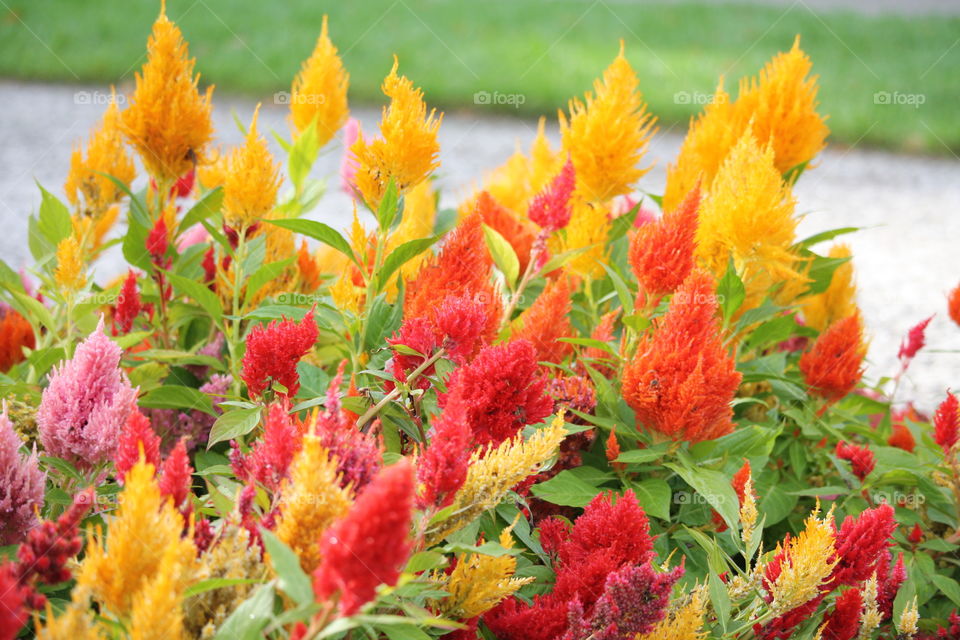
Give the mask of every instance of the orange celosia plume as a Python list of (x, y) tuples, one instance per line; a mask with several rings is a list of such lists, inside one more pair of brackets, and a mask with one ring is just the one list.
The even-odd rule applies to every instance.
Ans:
[(491, 282), (492, 261), (484, 240), (481, 216), (475, 213), (462, 221), (446, 238), (442, 250), (428, 261), (408, 285), (404, 305), (404, 318), (424, 317), (433, 322), (437, 309), (437, 301), (452, 296), (469, 296), (485, 305), (487, 318), (486, 327), (483, 334), (486, 341), (492, 340), (496, 334), (502, 313), (502, 303), (499, 293)]
[(628, 404), (635, 410), (638, 424), (666, 438), (695, 442), (717, 438), (733, 431), (731, 403), (742, 377), (735, 369), (735, 361), (723, 346), (717, 315), (717, 305), (713, 278), (703, 270), (695, 269), (678, 289), (662, 322), (654, 333), (643, 338), (633, 359), (623, 368), (622, 392)]
[(677, 210), (664, 216), (658, 221), (643, 225), (631, 238), (629, 252), (629, 261), (644, 293), (655, 298), (672, 292), (680, 285), (693, 268), (700, 197), (700, 190), (697, 185), (689, 194)]
[(543, 291), (528, 309), (523, 312), (516, 321), (512, 340), (528, 340), (533, 344), (537, 352), (538, 360), (554, 363), (561, 363), (573, 350), (571, 343), (559, 342), (560, 338), (573, 338), (575, 334), (568, 317), (571, 307), (572, 286), (569, 278), (562, 274), (558, 278), (549, 281)]
[(32, 326), (24, 317), (12, 309), (8, 309), (5, 313), (0, 310), (0, 372), (6, 372), (15, 364), (24, 360), (23, 347), (32, 349), (35, 347), (36, 338)]
[(801, 356), (799, 366), (812, 393), (824, 398), (829, 402), (834, 402), (853, 391), (863, 374), (863, 363), (866, 353), (866, 347), (864, 342), (862, 321), (858, 311), (836, 322), (820, 335), (812, 348)]

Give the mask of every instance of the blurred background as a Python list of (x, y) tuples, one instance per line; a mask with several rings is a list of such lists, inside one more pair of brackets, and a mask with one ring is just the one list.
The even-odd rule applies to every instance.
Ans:
[[(446, 112), (441, 131), (442, 164), (437, 176), (442, 206), (454, 207), (486, 173), (533, 139), (538, 115), (548, 116), (547, 133), (556, 140), (556, 112), (589, 88), (617, 54), (621, 39), (659, 129), (646, 160), (655, 167), (638, 185), (640, 192), (662, 194), (665, 167), (675, 156), (690, 117), (705, 107), (721, 77), (732, 93), (742, 77), (754, 76), (775, 53), (789, 49), (798, 34), (820, 80), (821, 113), (829, 114), (830, 146), (797, 185), (802, 236), (843, 225), (865, 228), (850, 237), (864, 311), (872, 337), (871, 376), (895, 374), (897, 346), (910, 325), (937, 312), (928, 334), (929, 349), (913, 364), (915, 395), (931, 405), (947, 385), (960, 386), (960, 331), (946, 316), (945, 295), (960, 279), (960, 83), (960, 0), (769, 0), (756, 2), (603, 0), (367, 0), (337, 1), (167, 0), (167, 13), (182, 29), (203, 84), (213, 84), (217, 138), (228, 146), (241, 138), (233, 119), (248, 122), (256, 102), (263, 102), (262, 127), (289, 138), (286, 102), (291, 80), (316, 43), (323, 14), (329, 15), (329, 31), (349, 72), (351, 109), (366, 131), (374, 131), (384, 99), (378, 88), (397, 54), (402, 72), (423, 88), (428, 104)], [(0, 0), (0, 224), (0, 256), (15, 268), (29, 264), (25, 221), (41, 200), (34, 179), (61, 197), (72, 146), (85, 138), (106, 107), (113, 84), (123, 101), (145, 56), (147, 37), (160, 5), (156, 0)], [(349, 199), (339, 191), (336, 173), (343, 148), (335, 139), (313, 171), (330, 179), (329, 193), (313, 216), (344, 227), (353, 213)], [(105, 277), (112, 275), (109, 261), (98, 268)]]

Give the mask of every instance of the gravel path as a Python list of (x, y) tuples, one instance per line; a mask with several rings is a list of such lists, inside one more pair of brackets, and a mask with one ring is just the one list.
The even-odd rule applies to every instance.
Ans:
[[(922, 407), (930, 409), (948, 386), (960, 389), (960, 329), (948, 321), (945, 294), (960, 281), (960, 253), (955, 249), (960, 232), (960, 159), (912, 157), (870, 150), (832, 150), (823, 153), (818, 166), (804, 175), (796, 190), (800, 210), (807, 215), (800, 225), (800, 236), (847, 225), (867, 228), (846, 238), (853, 248), (862, 306), (871, 338), (869, 374), (873, 379), (895, 373), (898, 343), (910, 326), (928, 315), (937, 314), (928, 331), (928, 348), (915, 360), (910, 378), (901, 385), (900, 399), (916, 398)], [(72, 145), (87, 135), (105, 107), (103, 89), (37, 85), (0, 81), (0, 104), (5, 105), (0, 134), (0, 220), (10, 225), (0, 239), (0, 256), (14, 268), (30, 263), (26, 241), (27, 217), (40, 203), (34, 180), (61, 195)], [(526, 120), (486, 117), (481, 113), (447, 113), (441, 128), (442, 165), (438, 175), (445, 206), (452, 206), (470, 190), (471, 183), (502, 162), (520, 142), (525, 148), (535, 135), (535, 124)], [(315, 175), (331, 177), (331, 190), (313, 216), (339, 227), (347, 225), (352, 211), (348, 198), (336, 189), (340, 148), (335, 142), (316, 164)], [(663, 190), (665, 164), (676, 155), (681, 140), (680, 131), (658, 133), (648, 157), (657, 163), (639, 186), (657, 194)], [(233, 112), (246, 122), (254, 109), (252, 101), (216, 97), (215, 125), (221, 141), (233, 145), (241, 137), (233, 123)], [(261, 115), (261, 129), (288, 133), (284, 109), (265, 103)], [(367, 131), (374, 130), (380, 113), (375, 109), (355, 110)], [(121, 270), (119, 259), (108, 259), (97, 267), (101, 280)]]

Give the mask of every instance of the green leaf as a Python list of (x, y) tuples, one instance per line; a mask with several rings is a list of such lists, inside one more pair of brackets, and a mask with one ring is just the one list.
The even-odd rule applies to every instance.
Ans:
[(664, 456), (664, 449), (659, 449), (649, 448), (647, 449), (637, 449), (624, 452), (617, 458), (617, 462), (629, 464), (641, 464), (660, 459)]
[(942, 593), (953, 602), (954, 605), (960, 607), (960, 584), (952, 578), (939, 574), (933, 574), (930, 579)]
[(432, 640), (432, 636), (421, 630), (412, 624), (401, 624), (399, 625), (382, 627), (381, 629), (386, 636), (391, 640)]
[(732, 481), (726, 475), (718, 471), (685, 464), (665, 463), (665, 466), (677, 472), (690, 487), (700, 494), (709, 505), (718, 512), (731, 529), (736, 530), (739, 526), (739, 501), (730, 483)]
[(211, 415), (216, 415), (210, 396), (201, 392), (197, 389), (180, 385), (164, 385), (149, 392), (140, 399), (139, 403), (140, 407), (155, 408), (176, 409), (181, 411), (198, 410)]
[(718, 301), (725, 321), (727, 321), (739, 308), (743, 302), (746, 294), (745, 287), (737, 272), (732, 257), (725, 273), (718, 283), (717, 288)]
[(640, 504), (649, 515), (665, 520), (670, 520), (670, 505), (672, 494), (669, 486), (665, 480), (658, 478), (650, 478), (633, 484), (632, 486)]
[[(624, 313), (633, 309), (633, 297), (628, 286), (622, 277), (610, 266), (601, 262), (601, 265), (610, 277), (611, 281), (614, 286), (616, 292), (622, 308), (624, 309)], [(626, 324), (626, 318), (624, 318), (624, 324)]]
[(291, 182), (299, 193), (309, 172), (316, 160), (320, 147), (316, 129), (318, 119), (314, 119), (293, 141), (289, 148), (288, 166)]
[(303, 219), (275, 219), (264, 221), (270, 224), (284, 228), (319, 241), (342, 253), (355, 263), (358, 263), (357, 259), (345, 238), (338, 232), (328, 225), (318, 221)]
[(295, 260), (295, 257), (291, 257), (284, 260), (265, 264), (264, 264), (251, 275), (246, 284), (245, 305), (250, 303), (250, 302), (263, 286), (277, 277)]
[(376, 213), (376, 215), (380, 229), (385, 232), (391, 228), (396, 217), (400, 206), (400, 197), (399, 190), (393, 178), (391, 178), (388, 183)]
[(267, 625), (273, 614), (274, 602), (274, 584), (267, 584), (258, 589), (252, 596), (240, 604), (222, 624), (214, 637), (215, 640), (254, 640), (260, 637), (262, 629)]
[(841, 257), (837, 258), (820, 256), (808, 251), (801, 254), (806, 257), (812, 257), (812, 261), (809, 269), (806, 275), (811, 280), (807, 293), (812, 294), (816, 294), (824, 292), (830, 285), (834, 273), (838, 267), (851, 259), (848, 257)]
[(127, 231), (123, 238), (122, 251), (124, 257), (128, 263), (142, 270), (149, 272), (151, 268), (150, 258), (146, 248), (146, 241), (149, 234), (149, 228), (142, 224), (131, 208), (127, 217)]
[(211, 429), (207, 446), (207, 450), (218, 442), (235, 439), (250, 432), (260, 423), (260, 407), (251, 409), (238, 409), (226, 412), (219, 416)]
[(278, 577), (278, 587), (292, 598), (298, 605), (305, 605), (314, 601), (314, 593), (310, 579), (302, 569), (298, 556), (271, 531), (261, 528), (261, 536), (273, 567)]
[(534, 495), (548, 502), (562, 506), (581, 507), (586, 506), (601, 490), (583, 480), (569, 470), (565, 470), (545, 482), (534, 485), (531, 489)]
[(858, 227), (844, 227), (830, 230), (829, 230), (812, 235), (796, 243), (795, 248), (807, 248), (825, 241), (831, 240), (838, 236), (855, 232), (862, 229)]
[(55, 250), (60, 241), (72, 235), (73, 229), (71, 217), (67, 206), (57, 198), (47, 191), (38, 183), (42, 197), (38, 220), (38, 229)]
[(173, 273), (166, 272), (167, 276), (175, 289), (180, 293), (188, 297), (198, 304), (210, 315), (214, 322), (218, 324), (222, 321), (223, 313), (222, 307), (218, 296), (209, 289), (206, 285)]
[(730, 619), (731, 604), (729, 595), (726, 587), (722, 582), (717, 574), (711, 572), (709, 576), (709, 590), (711, 602), (716, 613), (719, 622), (723, 631), (726, 632)]
[(519, 260), (512, 246), (500, 233), (484, 223), (483, 230), (485, 242), (498, 269), (503, 273), (509, 288), (513, 289), (519, 276)]
[(422, 253), (439, 240), (441, 235), (424, 238), (414, 239), (398, 246), (387, 256), (376, 275), (377, 279), (377, 291), (382, 291), (393, 274), (410, 260)]
[(219, 186), (205, 194), (197, 201), (185, 215), (178, 226), (178, 235), (184, 233), (196, 224), (200, 223), (219, 212), (221, 210), (224, 194), (223, 188)]
[(236, 578), (214, 578), (197, 582), (189, 586), (184, 592), (183, 597), (186, 598), (213, 590), (238, 585), (256, 583), (260, 581), (254, 579)]
[(34, 326), (41, 324), (51, 331), (56, 331), (54, 320), (48, 309), (40, 302), (35, 298), (24, 293), (13, 291), (12, 293), (16, 301), (21, 308), (21, 312), (26, 311), (23, 315), (29, 319)]

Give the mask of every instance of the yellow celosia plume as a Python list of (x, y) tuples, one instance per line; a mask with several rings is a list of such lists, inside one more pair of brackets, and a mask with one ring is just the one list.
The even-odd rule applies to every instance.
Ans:
[[(161, 496), (152, 465), (140, 461), (127, 474), (119, 508), (109, 523), (109, 541), (102, 534), (94, 536), (88, 541), (86, 558), (82, 562), (77, 580), (79, 586), (90, 590), (95, 600), (117, 617), (127, 618), (137, 608), (165, 606), (164, 615), (173, 616), (173, 609), (180, 610), (179, 598), (198, 568), (192, 534), (183, 535), (183, 519), (170, 500)], [(171, 593), (168, 597), (159, 595), (156, 580), (163, 580), (163, 590)]]
[(415, 88), (408, 78), (397, 75), (398, 63), (396, 57), (390, 74), (386, 77), (382, 86), (383, 93), (391, 99), (389, 107), (384, 107), (380, 125), (380, 136), (367, 142), (361, 132), (358, 139), (351, 149), (357, 160), (355, 183), (366, 203), (374, 210), (378, 207), (388, 184), (392, 180), (402, 194), (417, 185), (439, 166), (437, 133), (443, 116), (432, 109), (428, 114), (421, 90)]
[[(801, 310), (804, 321), (807, 325), (822, 331), (839, 319), (847, 317), (857, 311), (856, 294), (856, 287), (852, 262), (849, 260), (837, 267), (832, 276), (830, 284), (826, 290), (821, 293), (802, 299)], [(852, 253), (848, 245), (838, 243), (829, 250), (828, 256), (832, 258), (851, 258)]]
[(451, 517), (426, 532), (426, 545), (431, 546), (468, 524), (485, 511), (497, 505), (512, 487), (532, 474), (537, 473), (542, 465), (552, 457), (567, 434), (562, 414), (558, 414), (549, 426), (538, 431), (525, 442), (521, 434), (505, 441), (494, 449), (477, 451), (471, 456), (466, 480), (454, 498)]
[(55, 281), (61, 290), (67, 294), (75, 293), (86, 285), (86, 277), (84, 269), (84, 262), (82, 248), (76, 237), (72, 235), (60, 241), (56, 251), (56, 267), (54, 275)]
[(594, 94), (586, 93), (584, 103), (575, 97), (569, 104), (569, 121), (561, 110), (559, 117), (564, 152), (569, 154), (575, 168), (577, 189), (585, 199), (602, 203), (616, 196), (630, 193), (633, 184), (649, 170), (638, 166), (646, 150), (656, 120), (647, 111), (638, 87), (639, 83), (636, 74), (624, 56), (622, 40), (619, 54), (594, 84)]
[(700, 589), (696, 589), (685, 603), (670, 611), (664, 619), (650, 632), (637, 636), (636, 640), (702, 640), (707, 637), (706, 632), (702, 630), (703, 620), (706, 611), (703, 597)]
[(303, 62), (301, 69), (293, 82), (290, 99), (290, 115), (293, 127), (297, 134), (302, 133), (314, 121), (319, 147), (325, 145), (345, 123), (349, 114), (347, 99), (349, 76), (345, 71), (337, 50), (328, 36), (328, 20), (325, 14), (322, 21), (321, 32), (311, 56)]
[(133, 161), (125, 148), (120, 127), (120, 112), (117, 105), (115, 92), (112, 92), (110, 103), (98, 127), (91, 134), (86, 150), (75, 148), (71, 157), (71, 165), (64, 187), (67, 198), (81, 216), (99, 219), (116, 203), (125, 195), (107, 175), (114, 177), (128, 186), (135, 178), (135, 169)]
[(783, 554), (779, 575), (769, 587), (771, 602), (770, 606), (775, 615), (779, 615), (807, 602), (818, 595), (821, 586), (829, 577), (836, 563), (835, 535), (831, 511), (823, 520), (819, 519), (816, 511), (807, 518), (804, 530), (790, 540), (786, 547), (778, 546), (776, 553)]
[(273, 209), (281, 180), (279, 163), (275, 162), (267, 146), (266, 140), (257, 132), (259, 104), (255, 111), (243, 146), (234, 149), (229, 158), (227, 171), (224, 181), (224, 197), (223, 201), (224, 219), (227, 224), (236, 229), (243, 229), (257, 222)]
[(133, 596), (130, 618), (130, 640), (182, 640), (187, 638), (184, 627), (184, 617), (182, 604), (183, 594), (188, 584), (192, 581), (178, 549), (171, 544), (164, 549), (162, 559), (155, 572)]
[(611, 224), (608, 208), (600, 202), (589, 202), (575, 193), (572, 199), (572, 213), (569, 225), (560, 232), (551, 236), (548, 245), (553, 256), (570, 251), (581, 251), (564, 263), (565, 269), (581, 277), (588, 278), (601, 276), (605, 273), (602, 265), (606, 260), (608, 247), (607, 238)]
[(139, 154), (147, 172), (161, 184), (166, 186), (189, 171), (201, 160), (212, 137), (211, 106), (212, 87), (201, 97), (197, 87), (199, 76), (193, 75), (195, 60), (188, 57), (188, 48), (178, 27), (169, 20), (162, 9), (147, 44), (147, 62), (136, 76), (136, 87), (131, 99), (131, 105), (121, 113), (121, 125), (127, 140)]
[(304, 436), (303, 445), (291, 464), (290, 478), (282, 486), (280, 503), (281, 515), (276, 531), (278, 537), (298, 555), (302, 567), (308, 574), (316, 568), (320, 561), (319, 541), (324, 530), (348, 511), (351, 501), (349, 493), (340, 487), (336, 461), (321, 444), (318, 437), (311, 433)]

